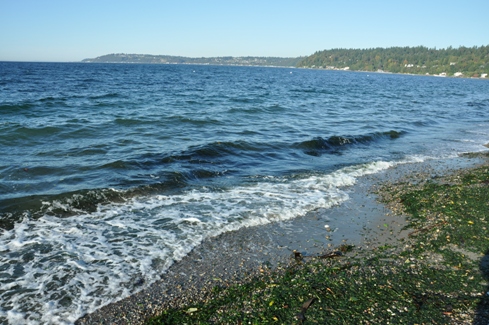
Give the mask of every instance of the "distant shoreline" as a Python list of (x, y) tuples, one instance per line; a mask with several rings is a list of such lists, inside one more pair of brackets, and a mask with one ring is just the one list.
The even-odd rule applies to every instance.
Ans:
[(489, 73), (489, 46), (473, 47), (469, 48), (465, 47), (441, 49), (419, 46), (417, 47), (403, 47), (356, 49), (335, 49), (319, 51), (309, 56), (291, 57), (228, 56), (216, 57), (191, 57), (164, 55), (118, 53), (107, 54), (94, 58), (88, 58), (81, 61), (87, 63), (140, 63), (163, 64), (195, 64), (233, 66), (256, 66), (289, 67), (331, 70), (387, 73), (449, 77), (488, 79)]
[(470, 77), (463, 75), (459, 76), (426, 74), (406, 73), (399, 72), (381, 71), (358, 70), (350, 69), (346, 70), (341, 68), (334, 68), (302, 67), (283, 65), (275, 65), (243, 64), (196, 63), (186, 62), (176, 62), (172, 63), (168, 62), (164, 63), (148, 62), (140, 62), (108, 61), (86, 61), (91, 59), (89, 59), (85, 59), (81, 61), (0, 61), (0, 63), (33, 63), (62, 64), (110, 64), (145, 65), (143, 64), (152, 65), (180, 65), (211, 66), (218, 66), (241, 67), (256, 67), (279, 68), (297, 69), (312, 70), (329, 71), (352, 72), (401, 75), (419, 76), (430, 77), (445, 78), (468, 79), (489, 80), (489, 76), (483, 77)]

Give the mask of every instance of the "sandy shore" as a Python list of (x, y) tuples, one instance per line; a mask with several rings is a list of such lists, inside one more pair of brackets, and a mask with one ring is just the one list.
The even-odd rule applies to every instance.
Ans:
[[(374, 193), (378, 184), (394, 181), (409, 174), (411, 181), (415, 182), (437, 177), (459, 169), (472, 167), (485, 161), (481, 158), (468, 156), (443, 160), (434, 160), (421, 163), (399, 165), (378, 174), (362, 177), (355, 186), (346, 189), (350, 197), (347, 202), (331, 209), (314, 211), (290, 221), (270, 224), (265, 226), (246, 228), (206, 240), (181, 261), (175, 264), (163, 275), (161, 280), (129, 297), (101, 308), (91, 314), (86, 315), (75, 323), (80, 324), (143, 324), (144, 320), (170, 307), (182, 305), (190, 298), (205, 298), (208, 291), (215, 287), (246, 280), (266, 268), (273, 268), (280, 264), (286, 264), (290, 262), (293, 250), (297, 250), (304, 255), (318, 255), (336, 246), (347, 243), (356, 246), (360, 249), (367, 249), (393, 241), (405, 235), (400, 229), (405, 225), (405, 218), (393, 214), (383, 205), (377, 202), (377, 197)], [(329, 226), (332, 231), (327, 231), (325, 225)]]

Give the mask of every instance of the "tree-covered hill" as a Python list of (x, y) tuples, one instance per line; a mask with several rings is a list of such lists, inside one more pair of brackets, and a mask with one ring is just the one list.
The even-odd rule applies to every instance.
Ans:
[(423, 47), (399, 47), (383, 48), (361, 49), (335, 49), (319, 51), (305, 58), (298, 63), (298, 67), (333, 69), (342, 69), (360, 71), (381, 71), (395, 73), (405, 73), (473, 77), (480, 77), (489, 74), (489, 45), (478, 47), (465, 47), (440, 49)]
[(319, 51), (307, 57), (286, 58), (280, 57), (233, 57), (229, 56), (223, 57), (208, 57), (194, 58), (178, 56), (139, 54), (126, 54), (122, 53), (105, 55), (95, 58), (82, 60), (86, 63), (138, 63), (161, 64), (200, 64), (223, 65), (268, 66), (314, 68), (362, 71), (378, 71), (396, 73), (470, 77), (484, 77), (489, 78), (489, 45), (478, 47), (466, 47), (439, 49), (421, 46), (415, 47), (402, 47), (359, 49), (335, 49)]
[(115, 54), (110, 54), (90, 59), (85, 59), (81, 62), (92, 63), (136, 63), (159, 64), (201, 64), (224, 65), (235, 65), (258, 66), (270, 66), (295, 67), (302, 58), (262, 57), (254, 57), (250, 56), (244, 57), (233, 57), (229, 56), (223, 57), (208, 57), (194, 58), (178, 56), (139, 54), (132, 54), (119, 53)]

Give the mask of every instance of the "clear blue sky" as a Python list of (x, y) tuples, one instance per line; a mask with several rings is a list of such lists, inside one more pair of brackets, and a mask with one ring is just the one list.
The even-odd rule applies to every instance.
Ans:
[(131, 53), (177, 55), (193, 57), (226, 56), (271, 56), (292, 57), (309, 55), (319, 50), (338, 48), (364, 48), (420, 45), (439, 48), (489, 45), (489, 0), (414, 0), (408, 1), (386, 0), (303, 0), (259, 0), (236, 1), (232, 0), (143, 0), (137, 1), (117, 0), (0, 0), (0, 61), (78, 61), (111, 53)]

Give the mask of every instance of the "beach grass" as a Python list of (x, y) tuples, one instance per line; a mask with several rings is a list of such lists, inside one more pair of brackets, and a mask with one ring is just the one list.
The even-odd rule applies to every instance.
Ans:
[[(245, 281), (228, 285), (216, 286), (201, 299), (194, 301), (190, 300), (178, 308), (164, 310), (161, 314), (148, 320), (146, 324), (487, 324), (489, 304), (489, 232), (489, 164), (440, 177), (418, 175), (414, 178), (406, 177), (393, 183), (386, 183), (378, 188), (379, 199), (395, 214), (405, 214), (408, 220), (402, 239), (393, 244), (387, 244), (371, 249), (344, 245), (318, 256), (307, 256), (298, 253), (293, 256), (289, 265), (271, 269), (263, 267), (259, 275)], [(383, 227), (390, 228), (387, 222)]]

